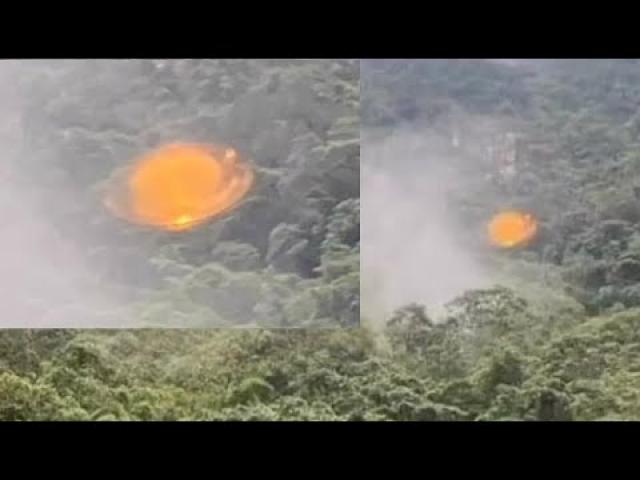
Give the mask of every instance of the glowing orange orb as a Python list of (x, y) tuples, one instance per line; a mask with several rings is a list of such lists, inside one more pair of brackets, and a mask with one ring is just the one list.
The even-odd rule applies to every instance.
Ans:
[(113, 214), (132, 222), (156, 227), (172, 231), (183, 231), (200, 224), (213, 217), (227, 212), (236, 206), (254, 184), (254, 173), (248, 164), (240, 159), (235, 149), (195, 144), (170, 144), (157, 149), (140, 158), (119, 180), (114, 180), (103, 202)]
[(537, 223), (534, 217), (529, 214), (516, 211), (507, 211), (499, 214), (494, 217), (489, 224), (488, 231), (490, 241), (493, 245), (504, 248), (511, 248), (523, 245), (533, 239), (537, 232)]

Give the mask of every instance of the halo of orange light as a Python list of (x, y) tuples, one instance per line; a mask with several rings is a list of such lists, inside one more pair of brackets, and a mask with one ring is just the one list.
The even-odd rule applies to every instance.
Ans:
[(115, 215), (131, 222), (155, 227), (171, 231), (184, 231), (233, 209), (254, 185), (254, 172), (233, 148), (206, 145), (175, 143), (158, 148), (141, 157), (126, 173), (111, 184), (104, 199), (105, 206)]
[(493, 217), (488, 226), (488, 234), (490, 242), (495, 246), (502, 248), (512, 248), (524, 245), (531, 241), (537, 233), (538, 227), (536, 219), (530, 214), (517, 211), (506, 211), (498, 214)]

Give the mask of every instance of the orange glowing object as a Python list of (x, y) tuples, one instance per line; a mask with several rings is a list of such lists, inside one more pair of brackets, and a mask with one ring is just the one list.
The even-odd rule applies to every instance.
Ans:
[(105, 206), (115, 215), (132, 222), (173, 231), (187, 230), (234, 208), (254, 185), (254, 173), (248, 164), (242, 160), (234, 149), (196, 144), (171, 144), (154, 150), (141, 158), (118, 179), (114, 180), (104, 199)]
[(493, 245), (504, 248), (511, 248), (524, 245), (534, 238), (537, 232), (538, 226), (537, 222), (533, 216), (529, 214), (516, 211), (507, 211), (494, 216), (488, 227), (489, 240)]

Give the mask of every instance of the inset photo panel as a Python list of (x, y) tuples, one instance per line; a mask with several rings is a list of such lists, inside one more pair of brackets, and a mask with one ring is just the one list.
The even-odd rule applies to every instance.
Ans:
[(48, 60), (7, 60), (0, 62), (0, 79), (3, 114), (0, 129), (3, 158), (0, 168), (0, 209), (3, 219), (0, 238), (0, 287), (3, 299), (2, 328), (338, 328), (359, 326), (360, 68), (357, 59), (86, 59)]
[(639, 419), (640, 298), (640, 60), (633, 59), (361, 59), (362, 325), (377, 333), (381, 343), (397, 364), (428, 386), (415, 399), (438, 403), (431, 408), (433, 418), (476, 420), (635, 420)]

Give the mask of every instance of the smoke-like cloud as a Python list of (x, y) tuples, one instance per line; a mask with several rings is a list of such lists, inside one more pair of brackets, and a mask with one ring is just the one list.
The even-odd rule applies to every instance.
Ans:
[[(23, 141), (22, 118), (24, 111), (23, 98), (19, 95), (21, 67), (17, 62), (1, 62), (0, 67), (0, 150), (2, 157), (0, 164), (0, 275), (0, 294), (2, 309), (0, 328), (81, 327), (93, 321), (85, 312), (66, 316), (64, 325), (53, 313), (65, 308), (78, 305), (81, 299), (86, 304), (96, 298), (98, 289), (90, 293), (89, 276), (73, 246), (60, 235), (55, 225), (48, 221), (41, 209), (37, 208), (36, 192), (43, 187), (35, 181), (36, 174), (29, 176), (21, 166), (26, 155)], [(98, 303), (92, 303), (92, 307), (98, 307)]]
[(412, 302), (424, 303), (436, 315), (443, 305), (467, 289), (485, 286), (490, 283), (489, 276), (474, 259), (472, 253), (461, 246), (460, 237), (453, 214), (449, 210), (447, 194), (459, 181), (456, 165), (462, 160), (453, 153), (451, 138), (438, 134), (432, 128), (401, 127), (381, 136), (378, 132), (363, 132), (361, 149), (362, 155), (361, 178), (362, 212), (362, 274), (363, 316), (378, 322), (396, 308)]

